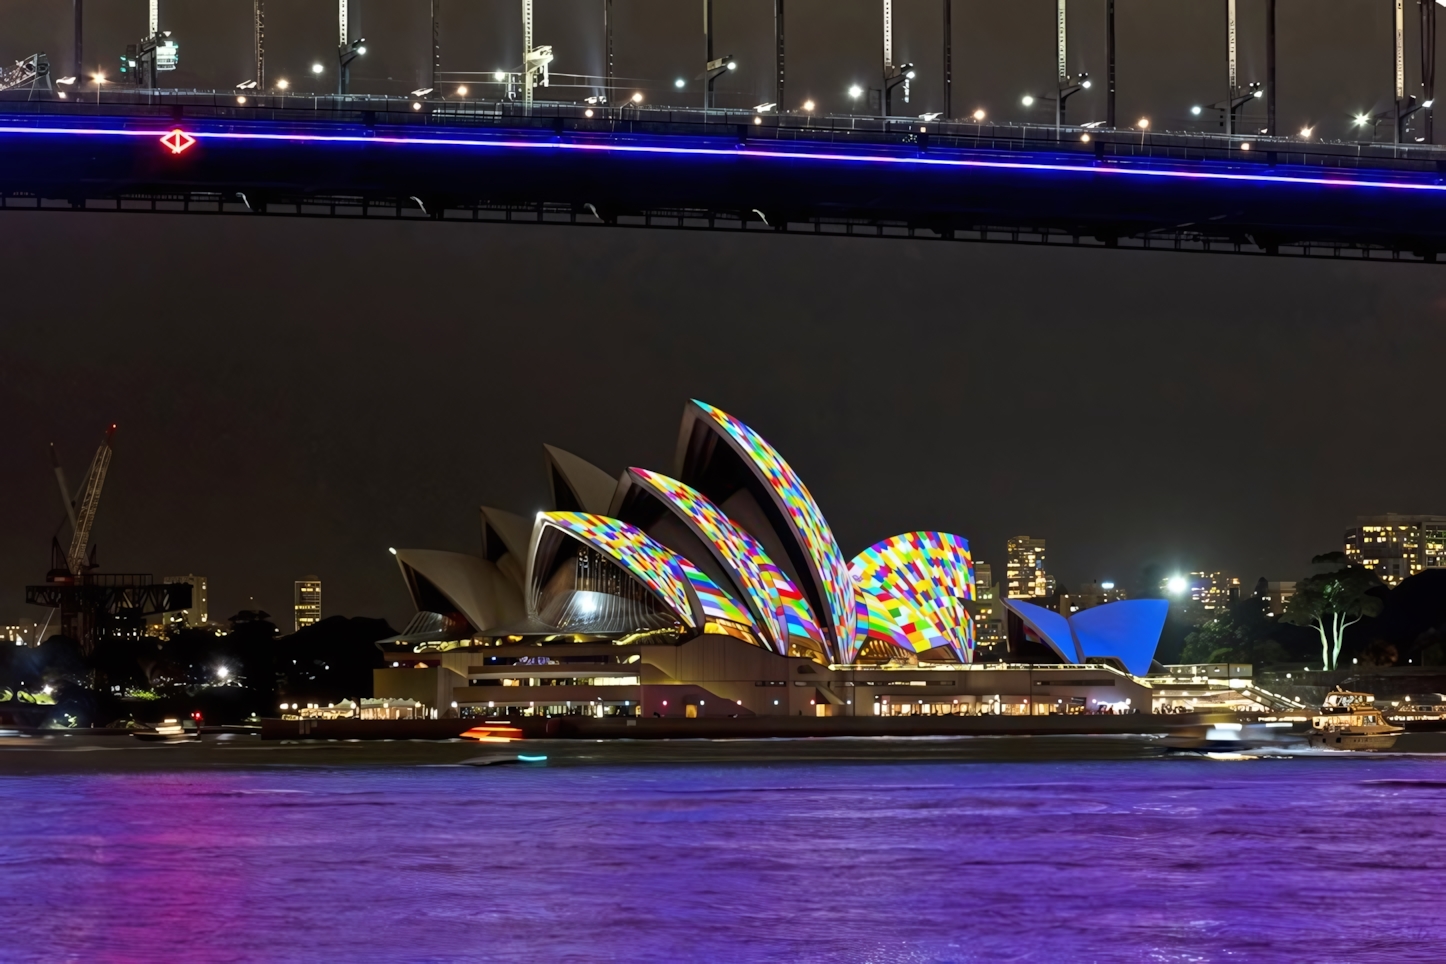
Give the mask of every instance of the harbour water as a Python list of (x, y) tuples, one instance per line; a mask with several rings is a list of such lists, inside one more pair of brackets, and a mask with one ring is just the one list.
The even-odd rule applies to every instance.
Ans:
[(0, 777), (0, 959), (8, 961), (1073, 961), (1446, 961), (1446, 760), (1436, 756), (1335, 756), (1239, 761), (1187, 758), (1006, 761), (800, 759), (555, 761), (541, 767), (283, 765), (234, 768), (70, 768)]

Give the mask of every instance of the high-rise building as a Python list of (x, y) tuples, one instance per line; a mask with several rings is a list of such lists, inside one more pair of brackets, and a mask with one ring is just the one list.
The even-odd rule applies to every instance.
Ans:
[(1207, 611), (1223, 611), (1231, 604), (1238, 601), (1241, 595), (1241, 581), (1238, 577), (1219, 572), (1211, 572), (1195, 571), (1188, 575), (1188, 591), (1190, 599)]
[(1076, 612), (1113, 602), (1124, 600), (1127, 594), (1112, 581), (1095, 581), (1059, 594), (1058, 601), (1058, 611), (1063, 615), (1068, 616)]
[(192, 574), (181, 576), (165, 576), (162, 581), (167, 584), (189, 584), (192, 588), (192, 599), (190, 608), (174, 613), (165, 614), (166, 625), (170, 628), (200, 628), (206, 626), (209, 620), (207, 597), (207, 577)]
[(1257, 592), (1257, 596), (1265, 602), (1266, 615), (1276, 617), (1282, 615), (1285, 611), (1290, 599), (1295, 593), (1296, 581), (1267, 581), (1263, 592)]
[(319, 577), (310, 575), (294, 582), (294, 605), (295, 627), (297, 631), (321, 621), (322, 584)]
[(1054, 591), (1054, 579), (1046, 572), (1046, 540), (1032, 538), (1028, 536), (1017, 536), (1007, 541), (1005, 594), (1010, 598), (1047, 597)]
[(1426, 569), (1446, 567), (1446, 515), (1409, 515), (1389, 513), (1384, 515), (1357, 517), (1357, 525), (1345, 533), (1345, 553), (1351, 561), (1371, 570), (1385, 583), (1392, 586)]
[(981, 654), (992, 655), (1003, 653), (1006, 642), (1006, 613), (999, 599), (999, 587), (992, 580), (992, 565), (975, 562), (975, 588), (977, 608), (977, 616), (975, 622), (976, 644)]

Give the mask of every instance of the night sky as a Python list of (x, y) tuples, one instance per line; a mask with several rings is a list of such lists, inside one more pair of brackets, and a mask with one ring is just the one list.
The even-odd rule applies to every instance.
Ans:
[[(54, 440), (75, 485), (108, 423), (121, 426), (95, 533), (104, 570), (206, 574), (213, 619), (254, 603), (290, 623), (291, 580), (313, 571), (324, 578), (326, 613), (407, 619), (411, 611), (388, 545), (477, 551), (480, 503), (529, 514), (545, 506), (541, 443), (566, 447), (614, 474), (632, 463), (670, 472), (679, 417), (689, 396), (714, 402), (760, 430), (802, 474), (850, 556), (879, 538), (921, 527), (960, 532), (1001, 572), (1005, 538), (1023, 533), (1049, 539), (1051, 567), (1064, 582), (1133, 578), (1145, 563), (1296, 579), (1313, 553), (1335, 548), (1357, 512), (1444, 512), (1440, 370), (1446, 351), (1446, 272), (1426, 267), (910, 242), (443, 224), (332, 223), (290, 219), (8, 213), (0, 221), (0, 333), (0, 618), (44, 618), (23, 604), (23, 585), (42, 579), (61, 512), (45, 449)], [(1280, 124), (1342, 137), (1350, 112), (1385, 106), (1391, 94), (1389, 2), (1281, 3)], [(1189, 103), (1223, 97), (1224, 3), (1120, 0), (1120, 116), (1180, 129)], [(992, 4), (956, 2), (956, 108), (1023, 120), (1018, 93), (1052, 84), (1052, 0)], [(790, 97), (846, 111), (846, 87), (877, 75), (877, 0), (789, 0)], [(619, 0), (618, 72), (662, 100), (671, 78), (699, 72), (699, 2)], [(162, 19), (183, 45), (179, 85), (227, 86), (249, 76), (249, 0), (162, 0)], [(354, 70), (354, 91), (403, 92), (426, 81), (427, 3), (353, 0), (353, 21), (370, 49)], [(515, 0), (445, 0), (444, 67), (491, 71), (520, 43)], [(270, 0), (268, 73), (306, 85), (313, 58), (334, 69), (333, 2)], [(771, 91), (771, 0), (718, 0), (718, 50), (740, 57), (732, 103), (755, 104)], [(598, 0), (539, 0), (538, 40), (556, 45), (558, 72), (599, 70)], [(6, 58), (44, 49), (68, 65), (69, 2), (0, 1)], [(912, 111), (939, 109), (937, 0), (898, 0), (897, 50), (923, 72)], [(106, 62), (144, 30), (144, 0), (89, 0), (87, 58)], [(1102, 1), (1072, 3), (1073, 67), (1103, 78)], [(1242, 80), (1263, 79), (1262, 2), (1242, 1)], [(1103, 116), (1099, 87), (1070, 102), (1075, 116)]]

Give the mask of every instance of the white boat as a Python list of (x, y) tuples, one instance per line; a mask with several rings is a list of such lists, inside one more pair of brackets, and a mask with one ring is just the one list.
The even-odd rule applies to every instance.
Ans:
[(1312, 718), (1311, 746), (1327, 749), (1357, 751), (1378, 751), (1391, 749), (1404, 728), (1387, 723), (1383, 713), (1375, 704), (1373, 694), (1348, 691), (1338, 688), (1327, 695), (1321, 712)]
[(133, 731), (130, 735), (139, 740), (149, 742), (176, 743), (192, 741), (200, 738), (199, 730), (194, 727), (188, 731), (183, 723), (175, 719), (166, 719), (161, 723), (154, 726), (150, 729)]

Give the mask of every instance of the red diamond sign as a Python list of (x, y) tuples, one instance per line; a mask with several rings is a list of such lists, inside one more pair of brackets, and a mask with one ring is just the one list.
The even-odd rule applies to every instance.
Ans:
[(196, 138), (179, 129), (175, 129), (161, 138), (160, 142), (174, 154), (180, 154), (196, 143)]

